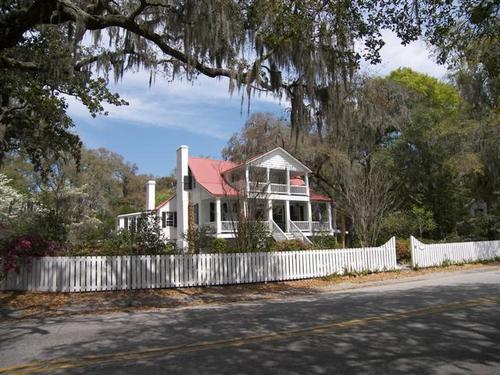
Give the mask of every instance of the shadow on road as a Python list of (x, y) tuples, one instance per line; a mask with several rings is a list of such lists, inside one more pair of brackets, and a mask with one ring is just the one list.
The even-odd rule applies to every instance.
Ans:
[[(342, 373), (437, 373), (491, 371), (500, 365), (500, 311), (498, 303), (494, 305), (451, 309), (445, 312), (414, 316), (410, 313), (400, 319), (385, 322), (377, 321), (321, 333), (265, 340), (235, 346), (229, 345), (183, 353), (165, 354), (152, 358), (137, 358), (88, 367), (66, 369), (63, 373), (112, 373), (121, 372), (130, 374), (179, 373), (185, 374), (216, 373), (238, 374), (255, 373), (321, 374)], [(15, 327), (3, 333), (0, 339), (0, 351), (13, 348), (17, 341), (46, 334), (67, 326), (94, 329), (90, 337), (73, 339), (63, 344), (47, 345), (40, 349), (39, 356), (44, 359), (61, 357), (76, 359), (90, 355), (121, 352), (134, 352), (147, 349), (242, 337), (317, 325), (396, 313), (418, 308), (435, 306), (479, 298), (499, 295), (498, 284), (479, 283), (441, 287), (424, 287), (399, 291), (326, 294), (312, 298), (304, 297), (291, 300), (261, 302), (150, 313), (122, 314), (102, 317), (86, 316), (15, 323)]]

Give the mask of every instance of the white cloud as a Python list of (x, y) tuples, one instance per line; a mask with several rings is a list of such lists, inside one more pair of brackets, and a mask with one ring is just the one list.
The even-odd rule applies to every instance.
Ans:
[(409, 67), (416, 71), (430, 75), (442, 80), (446, 74), (446, 68), (436, 63), (429, 48), (424, 41), (418, 40), (405, 46), (402, 45), (400, 39), (393, 32), (385, 30), (382, 34), (385, 44), (381, 51), (382, 64), (372, 65), (366, 62), (362, 64), (362, 70), (374, 75), (387, 75), (393, 70), (402, 67)]
[[(134, 73), (126, 73), (120, 82), (110, 84), (111, 90), (119, 92), (131, 105), (122, 107), (106, 106), (110, 120), (121, 120), (142, 126), (149, 126), (187, 130), (194, 133), (226, 140), (230, 134), (239, 128), (247, 116), (239, 116), (240, 110), (246, 111), (246, 101), (241, 109), (241, 95), (246, 95), (245, 91), (238, 93), (236, 89), (231, 97), (228, 91), (228, 78), (217, 79), (200, 76), (195, 80), (177, 79), (171, 83), (158, 74), (154, 83), (149, 88), (149, 73), (142, 71)], [(385, 75), (399, 67), (410, 67), (417, 71), (426, 73), (442, 79), (446, 72), (445, 67), (435, 64), (429, 50), (423, 41), (417, 41), (403, 47), (395, 34), (384, 30), (383, 35), (386, 45), (381, 49), (382, 63), (374, 66), (367, 63), (362, 64), (363, 71), (376, 75)], [(251, 110), (269, 110), (277, 112), (282, 108), (289, 107), (287, 100), (280, 100), (272, 95), (256, 94), (251, 97)], [(73, 99), (68, 99), (70, 115), (75, 118), (90, 119), (85, 107)], [(103, 121), (99, 121), (101, 127)]]

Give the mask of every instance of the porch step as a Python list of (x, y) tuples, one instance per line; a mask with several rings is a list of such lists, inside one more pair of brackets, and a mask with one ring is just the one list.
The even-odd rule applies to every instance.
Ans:
[(295, 236), (291, 233), (284, 233), (285, 236), (287, 240), (294, 240), (295, 238)]

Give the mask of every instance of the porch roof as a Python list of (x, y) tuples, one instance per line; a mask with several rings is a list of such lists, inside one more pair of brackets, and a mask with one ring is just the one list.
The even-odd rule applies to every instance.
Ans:
[(316, 192), (311, 189), (309, 189), (310, 195), (310, 200), (313, 201), (334, 202), (333, 201), (330, 197), (320, 194)]

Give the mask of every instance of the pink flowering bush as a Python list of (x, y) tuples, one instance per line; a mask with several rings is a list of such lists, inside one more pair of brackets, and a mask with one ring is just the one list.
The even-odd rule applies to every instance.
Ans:
[(0, 258), (1, 268), (0, 273), (6, 276), (8, 272), (15, 271), (13, 272), (19, 273), (21, 266), (26, 264), (29, 268), (31, 264), (30, 259), (34, 257), (53, 256), (58, 255), (63, 251), (61, 244), (57, 242), (44, 239), (40, 234), (34, 233), (36, 234), (29, 234), (15, 235), (0, 242)]

